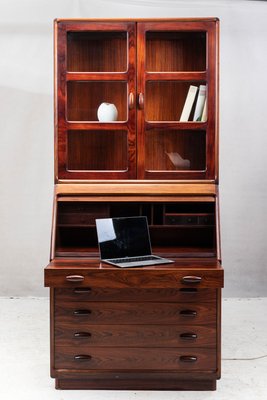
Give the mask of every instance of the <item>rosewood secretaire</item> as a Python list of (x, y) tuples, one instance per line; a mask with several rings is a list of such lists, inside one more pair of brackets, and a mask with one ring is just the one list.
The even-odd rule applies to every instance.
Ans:
[[(50, 287), (51, 337), (51, 376), (56, 379), (56, 387), (62, 389), (133, 389), (214, 390), (220, 374), (221, 332), (221, 289), (223, 285), (220, 246), (218, 192), (218, 46), (219, 22), (217, 18), (145, 20), (55, 20), (55, 189), (50, 263), (45, 269), (45, 285)], [(148, 220), (153, 253), (176, 260), (174, 264), (130, 269), (121, 269), (100, 262), (96, 235), (95, 218), (133, 216), (146, 216)], [(117, 116), (100, 115), (99, 107), (103, 103), (111, 104)]]

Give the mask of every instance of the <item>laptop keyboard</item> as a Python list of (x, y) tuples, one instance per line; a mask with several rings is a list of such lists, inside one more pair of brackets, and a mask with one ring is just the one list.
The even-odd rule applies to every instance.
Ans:
[(157, 257), (153, 256), (141, 256), (139, 257), (132, 257), (126, 258), (112, 259), (112, 262), (117, 263), (134, 262), (140, 262), (149, 260), (153, 260), (158, 259)]

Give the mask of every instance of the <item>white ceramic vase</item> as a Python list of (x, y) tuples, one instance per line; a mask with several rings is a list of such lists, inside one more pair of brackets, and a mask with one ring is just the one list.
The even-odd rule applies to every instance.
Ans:
[(105, 102), (101, 103), (97, 111), (97, 116), (99, 121), (102, 122), (107, 122), (116, 121), (118, 116), (118, 111), (115, 105), (111, 103), (110, 103)]

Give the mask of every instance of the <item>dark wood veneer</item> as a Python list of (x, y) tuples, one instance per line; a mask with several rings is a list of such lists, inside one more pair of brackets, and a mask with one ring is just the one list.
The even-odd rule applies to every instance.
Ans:
[[(69, 368), (75, 370), (84, 370), (88, 369), (99, 370), (105, 369), (110, 370), (161, 370), (192, 371), (206, 370), (215, 371), (216, 367), (216, 357), (212, 348), (203, 350), (199, 349), (183, 348), (184, 349), (172, 348), (111, 348), (94, 347), (90, 348), (80, 345), (79, 352), (85, 356), (89, 356), (79, 359), (75, 359), (76, 348), (62, 347), (58, 348), (55, 354), (55, 368)], [(195, 362), (190, 362), (182, 357), (195, 356)]]
[(117, 288), (126, 288), (130, 287), (147, 288), (181, 288), (189, 286), (182, 282), (182, 278), (187, 275), (189, 271), (193, 275), (201, 276), (202, 280), (197, 288), (220, 288), (223, 284), (223, 271), (218, 264), (217, 268), (208, 268), (196, 263), (196, 267), (194, 270), (194, 262), (188, 263), (189, 269), (184, 267), (178, 262), (171, 267), (161, 267), (163, 266), (137, 268), (124, 270), (114, 267), (105, 269), (106, 265), (94, 260), (70, 260), (69, 259), (52, 261), (47, 267), (45, 271), (45, 285), (53, 287), (64, 287), (73, 288), (73, 283), (68, 281), (66, 277), (75, 273), (86, 278), (77, 285), (87, 287), (91, 285), (98, 287)]
[(68, 302), (55, 305), (55, 317), (59, 324), (65, 322), (72, 323), (78, 327), (80, 323), (95, 324), (95, 325), (104, 324), (114, 325), (121, 324), (173, 324), (187, 324), (190, 322), (194, 325), (201, 325), (207, 320), (214, 324), (216, 320), (216, 309), (213, 303), (196, 304), (188, 303), (155, 303), (131, 302), (127, 303), (121, 302), (99, 302), (87, 304), (75, 302)]
[(202, 302), (214, 302), (216, 299), (216, 289), (199, 289), (190, 287), (178, 288), (153, 288), (145, 289), (138, 287), (122, 288), (88, 287), (75, 287), (71, 289), (67, 288), (57, 288), (55, 291), (55, 295), (57, 303), (69, 301), (74, 302), (79, 301), (113, 301), (132, 302), (139, 301), (143, 302), (158, 301), (159, 298), (163, 302)]
[(122, 324), (111, 325), (101, 324), (97, 325), (80, 321), (79, 326), (75, 328), (72, 323), (67, 321), (63, 322), (57, 321), (55, 329), (55, 342), (57, 347), (62, 346), (79, 349), (81, 345), (93, 346), (108, 347), (157, 347), (160, 341), (161, 347), (176, 347), (174, 348), (189, 346), (193, 348), (198, 347), (216, 347), (216, 333), (215, 322), (205, 326), (199, 325), (192, 325), (192, 323), (175, 325), (156, 324), (142, 325), (128, 325)]
[[(50, 262), (45, 270), (45, 286), (50, 287), (51, 376), (56, 379), (56, 389), (180, 390), (215, 390), (221, 371), (221, 289), (223, 285), (223, 272), (221, 261), (218, 186), (218, 44), (219, 22), (217, 18), (99, 20), (95, 19), (57, 19), (55, 23), (55, 188)], [(174, 264), (122, 269), (103, 263), (99, 258), (95, 218), (147, 216), (153, 253), (173, 259)], [(190, 85), (198, 86), (207, 84), (207, 121), (193, 121), (193, 110), (187, 122), (179, 121)], [(115, 103), (119, 115), (116, 121), (98, 122), (97, 110), (101, 102)], [(173, 164), (170, 153), (176, 153), (187, 161), (184, 166)]]

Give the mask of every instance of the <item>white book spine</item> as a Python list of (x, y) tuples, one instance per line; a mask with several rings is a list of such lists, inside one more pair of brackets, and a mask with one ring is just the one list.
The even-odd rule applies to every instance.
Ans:
[(180, 120), (181, 122), (185, 122), (189, 120), (189, 118), (192, 108), (194, 102), (198, 89), (198, 87), (191, 85), (190, 85), (186, 99), (184, 105), (181, 115)]
[(197, 100), (194, 114), (193, 119), (193, 121), (201, 121), (202, 117), (203, 111), (206, 95), (206, 85), (200, 85), (199, 90), (198, 96)]
[(207, 98), (205, 98), (205, 101), (202, 114), (201, 120), (202, 122), (206, 122), (207, 120)]

